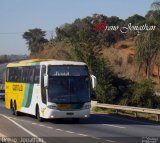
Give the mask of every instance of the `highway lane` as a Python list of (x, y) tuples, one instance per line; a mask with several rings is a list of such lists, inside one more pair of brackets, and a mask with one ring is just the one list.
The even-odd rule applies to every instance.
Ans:
[[(26, 129), (30, 131), (39, 137), (53, 137), (49, 139), (55, 139), (57, 143), (59, 141), (64, 141), (62, 140), (69, 141), (74, 140), (73, 142), (83, 141), (92, 142), (92, 143), (97, 142), (142, 142), (142, 137), (160, 137), (160, 124), (154, 124), (150, 122), (144, 121), (139, 121), (135, 119), (128, 119), (120, 117), (116, 117), (108, 115), (104, 115), (94, 114), (91, 115), (91, 118), (87, 119), (81, 120), (79, 124), (73, 124), (71, 120), (46, 120), (45, 122), (39, 123), (34, 117), (30, 116), (24, 115), (17, 117), (13, 116), (6, 108), (5, 110), (4, 104), (1, 100), (0, 103), (0, 123), (3, 117), (4, 119), (4, 115), (8, 117), (12, 120), (21, 125)], [(8, 135), (6, 136), (10, 136), (13, 130), (16, 129), (17, 132), (16, 135), (21, 136), (26, 136), (31, 135), (27, 133), (25, 134), (23, 129), (19, 134), (19, 132), (20, 128), (16, 127), (6, 119), (7, 124), (5, 121), (1, 127), (0, 125), (0, 129), (2, 129), (2, 133)], [(4, 130), (7, 126), (8, 130), (4, 132)], [(49, 138), (45, 138), (46, 140)], [(11, 128), (11, 130), (8, 129)]]
[(2, 116), (0, 116), (0, 133), (1, 133), (6, 136), (15, 137), (17, 137), (18, 134), (22, 134), (20, 135), (26, 137), (27, 136), (28, 137), (32, 137), (28, 134), (25, 133), (27, 132), (25, 132), (19, 128), (17, 128), (17, 126), (8, 120), (6, 120), (6, 118)]

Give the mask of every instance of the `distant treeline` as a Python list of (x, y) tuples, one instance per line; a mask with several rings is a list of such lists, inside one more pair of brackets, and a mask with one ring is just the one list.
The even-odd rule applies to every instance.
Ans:
[(9, 60), (7, 56), (8, 55), (1, 55), (0, 58), (0, 64), (9, 62)]
[(10, 62), (17, 61), (25, 59), (29, 58), (28, 57), (27, 55), (0, 55), (0, 64), (6, 63)]

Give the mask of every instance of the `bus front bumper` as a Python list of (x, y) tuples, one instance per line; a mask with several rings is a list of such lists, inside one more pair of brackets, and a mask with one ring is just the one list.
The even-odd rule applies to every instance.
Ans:
[(47, 109), (43, 118), (49, 119), (56, 118), (86, 118), (90, 117), (90, 109), (86, 109), (73, 111), (65, 111), (55, 110)]

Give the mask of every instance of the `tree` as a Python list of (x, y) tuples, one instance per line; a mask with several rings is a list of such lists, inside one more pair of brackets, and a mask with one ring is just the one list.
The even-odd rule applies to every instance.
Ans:
[(148, 12), (145, 17), (146, 18), (148, 23), (151, 24), (156, 25), (158, 29), (159, 27), (160, 29), (160, 12), (152, 10), (148, 11)]
[[(158, 0), (154, 1), (151, 5), (151, 7), (152, 11), (149, 11), (146, 17), (148, 16), (149, 20), (152, 21), (153, 21), (153, 22), (157, 27), (157, 33), (159, 33), (159, 36), (157, 36), (160, 37), (160, 0)], [(155, 63), (158, 67), (158, 81), (160, 85), (160, 50), (159, 50), (155, 59)], [(159, 41), (160, 39), (160, 38), (157, 40)], [(160, 48), (160, 43), (159, 46)]]
[(151, 5), (151, 7), (154, 11), (155, 10), (159, 11), (160, 9), (160, 0), (158, 0), (154, 1)]
[(131, 25), (140, 25), (144, 23), (146, 21), (144, 17), (137, 14), (134, 15), (129, 17), (125, 20), (125, 22), (126, 24), (131, 23), (133, 24)]
[(136, 54), (136, 58), (137, 60), (140, 64), (140, 66), (144, 65), (145, 71), (145, 73), (148, 79), (150, 78), (151, 72), (151, 65), (154, 61), (156, 57), (159, 50), (159, 45), (158, 41), (157, 41), (159, 37), (158, 38), (158, 33), (155, 31), (150, 31), (142, 33), (141, 34), (137, 36), (135, 44), (137, 48)]
[(160, 48), (159, 50), (160, 45), (159, 40), (160, 42), (160, 25), (159, 27), (160, 19), (160, 0), (153, 2), (151, 6), (153, 10), (149, 11), (145, 17), (147, 21), (146, 22), (150, 24), (156, 25), (156, 30), (152, 31), (147, 31), (143, 33), (140, 33), (140, 35), (138, 35), (135, 43), (136, 43), (137, 50), (136, 57), (140, 64), (140, 66), (144, 65), (145, 71), (147, 78), (150, 78), (151, 70), (151, 65), (155, 65), (155, 64), (159, 66), (159, 60)]
[(97, 86), (95, 91), (96, 95), (96, 99), (101, 102), (104, 103), (112, 103), (112, 102), (116, 97), (116, 89), (112, 86), (111, 82), (112, 78), (112, 73), (109, 68), (105, 60), (102, 58), (101, 53), (101, 48), (94, 45), (94, 43), (89, 42), (87, 43), (72, 43), (74, 48), (73, 49), (76, 56), (76, 60), (85, 62), (88, 66), (91, 74), (94, 74), (97, 78), (98, 85)]
[[(124, 21), (122, 19), (118, 19), (120, 18), (114, 16), (110, 17), (105, 16), (101, 14), (93, 14), (93, 16), (92, 17), (88, 16), (82, 19), (77, 19), (71, 24), (66, 23), (60, 27), (57, 27), (56, 30), (56, 40), (61, 41), (59, 40), (68, 41), (66, 40), (70, 41), (83, 42), (87, 42), (89, 38), (90, 43), (91, 42), (93, 42), (102, 47), (109, 47), (114, 44), (118, 41), (124, 39), (124, 35), (119, 32), (121, 31), (117, 30), (105, 30), (105, 29), (107, 25), (109, 26), (113, 25), (114, 26), (118, 26), (123, 25)], [(100, 29), (98, 29), (98, 28), (102, 22), (104, 24), (104, 28)], [(82, 34), (83, 32), (83, 36)]]
[(158, 51), (155, 61), (155, 64), (158, 68), (158, 82), (160, 85), (160, 51)]
[[(129, 17), (125, 20), (125, 23), (127, 26), (130, 22), (132, 25), (136, 25), (136, 26), (145, 24), (146, 22), (146, 21), (145, 17), (141, 16), (137, 14), (134, 15)], [(137, 36), (137, 31), (128, 31), (127, 33), (127, 37), (132, 37)]]
[(26, 31), (23, 35), (23, 38), (27, 41), (29, 52), (30, 50), (31, 54), (41, 51), (43, 48), (43, 44), (47, 42), (48, 40), (44, 38), (46, 34), (46, 32), (41, 30), (41, 29), (36, 28), (34, 29), (30, 29), (27, 33)]

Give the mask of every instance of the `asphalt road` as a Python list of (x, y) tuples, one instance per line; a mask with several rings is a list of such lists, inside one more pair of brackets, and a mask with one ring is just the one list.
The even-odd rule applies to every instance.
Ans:
[(12, 115), (11, 112), (4, 107), (4, 102), (0, 100), (0, 130), (1, 142), (5, 143), (12, 142), (43, 142), (41, 141), (48, 143), (52, 142), (57, 143), (86, 143), (84, 142), (91, 143), (148, 143), (152, 142), (156, 143), (160, 142), (160, 128), (160, 124), (153, 123), (146, 121), (141, 121), (134, 119), (128, 119), (121, 117), (117, 117), (109, 115), (92, 114), (89, 119), (82, 119), (79, 124), (75, 124), (70, 120), (47, 120), (41, 123), (37, 121), (35, 117), (27, 115), (22, 115), (17, 117)]

